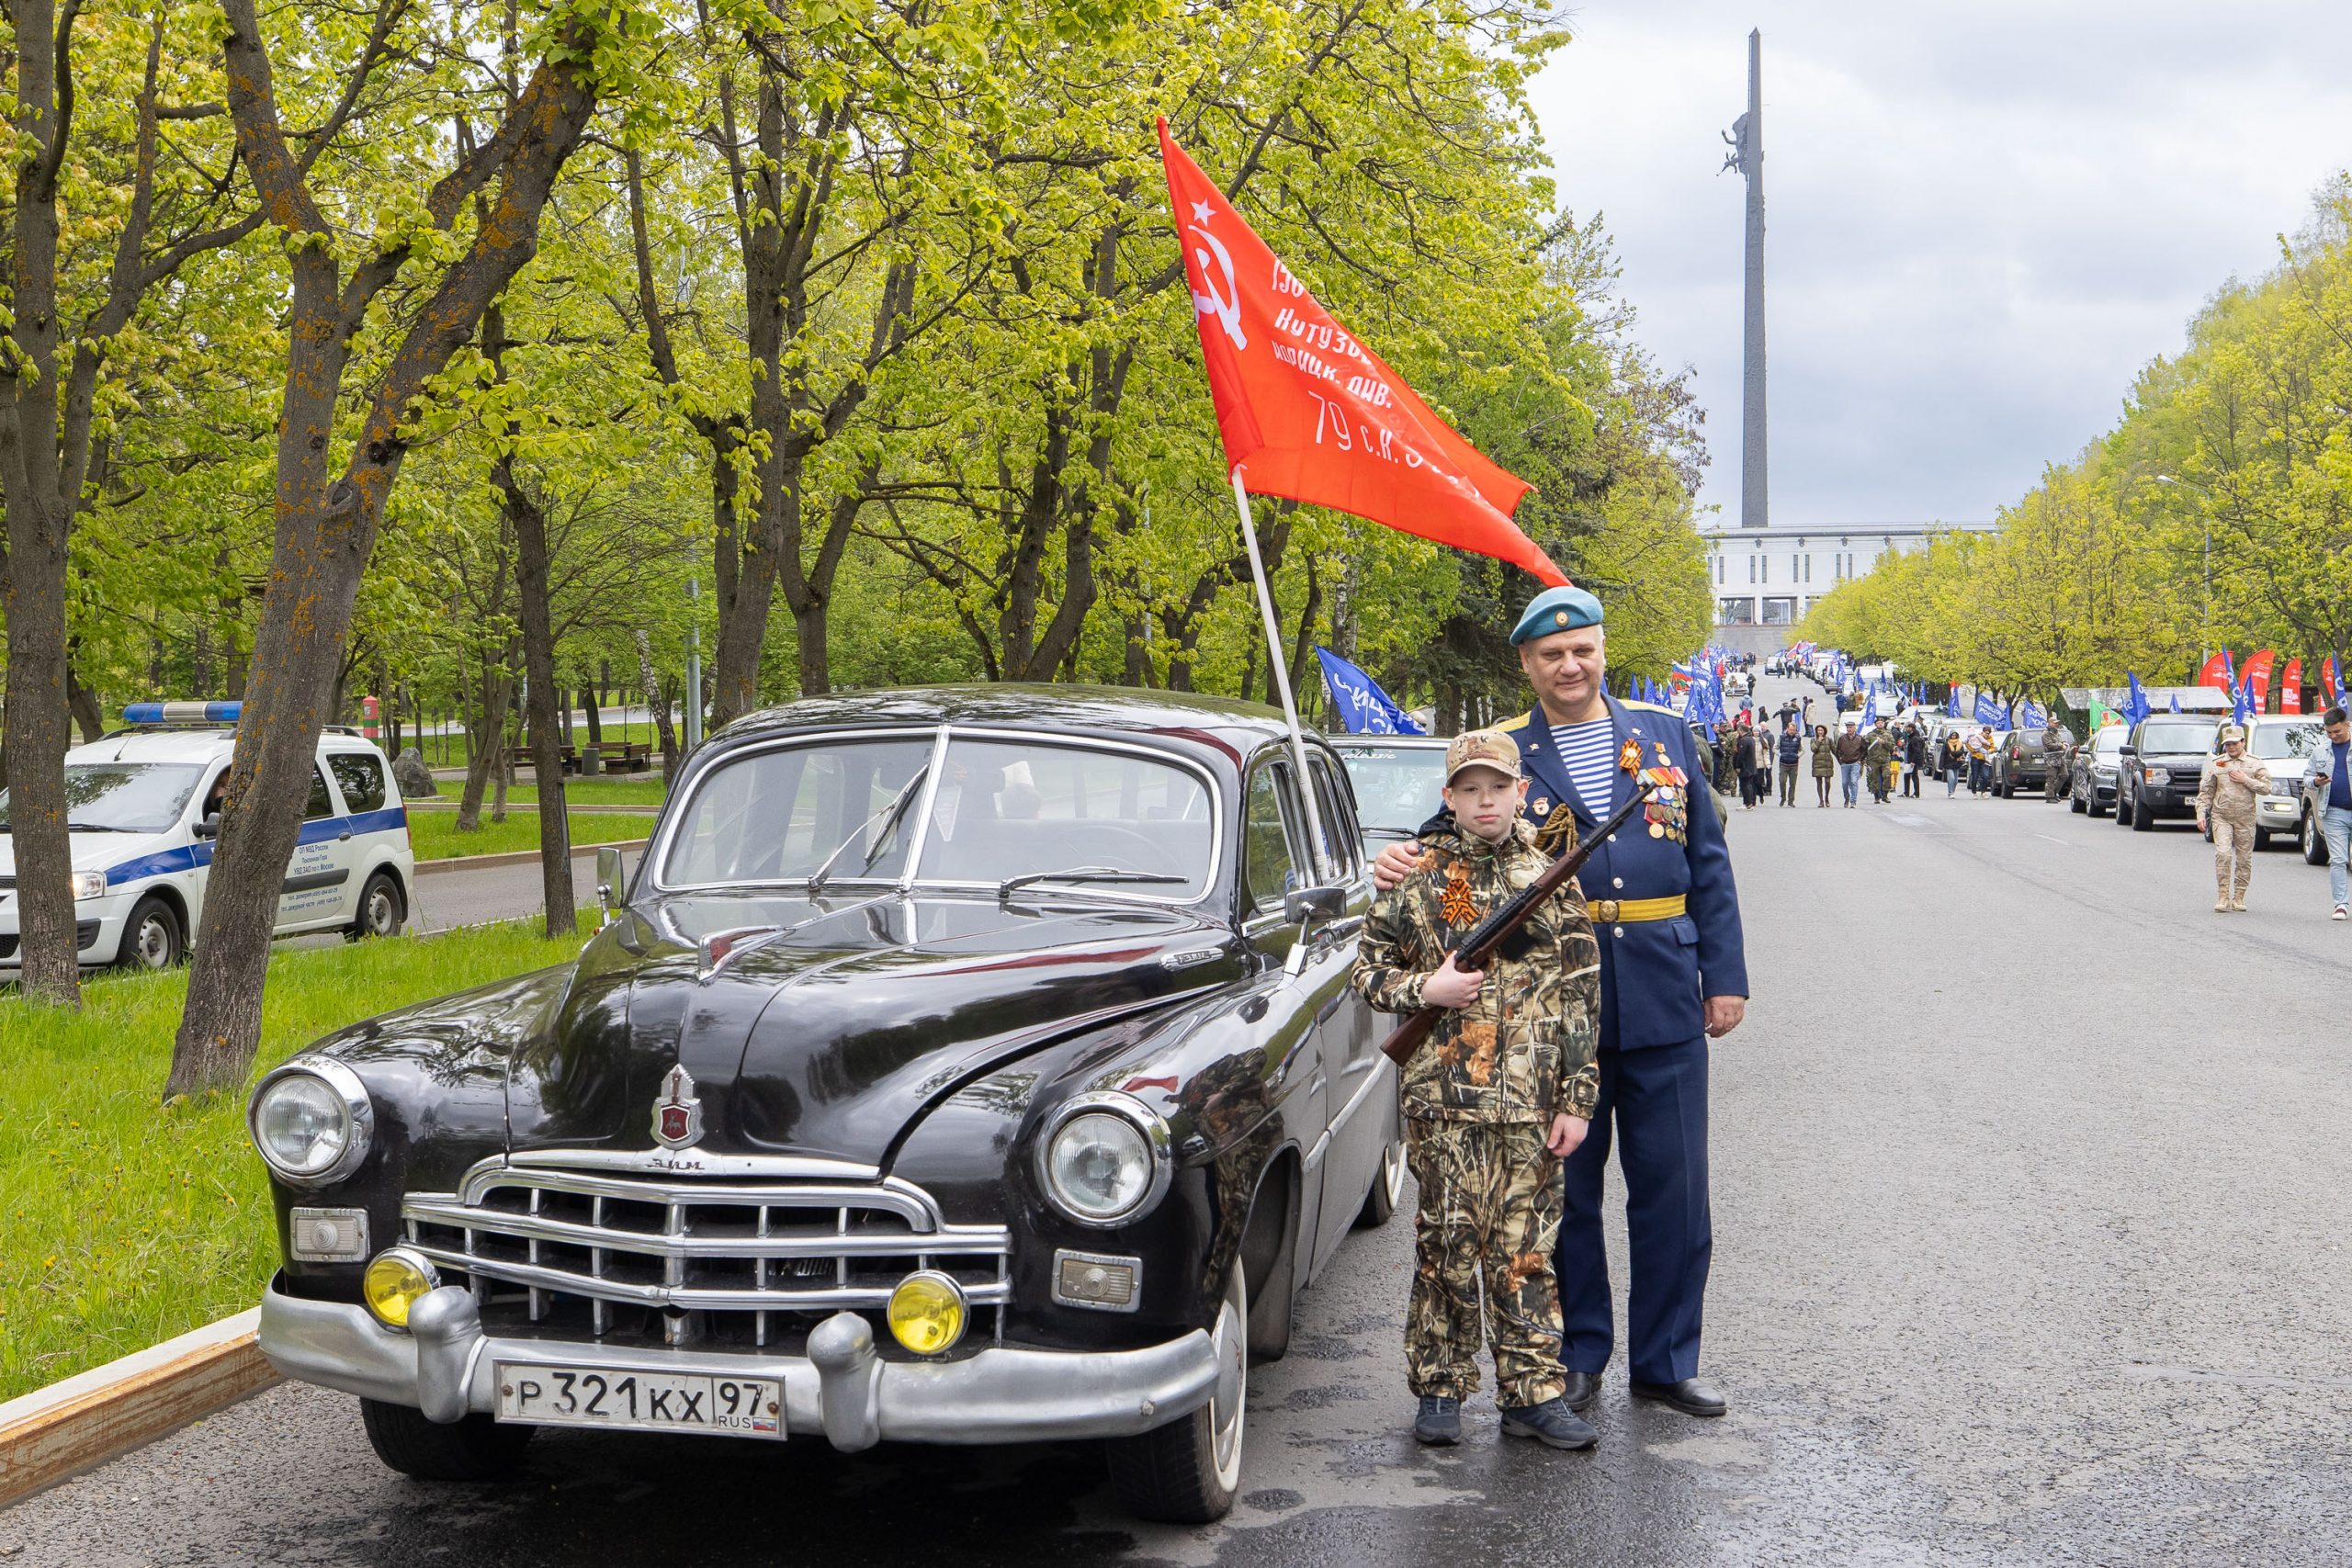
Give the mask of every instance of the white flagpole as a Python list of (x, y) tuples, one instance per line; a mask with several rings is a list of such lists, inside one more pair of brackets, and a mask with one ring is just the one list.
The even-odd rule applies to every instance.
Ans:
[(1325, 874), (1321, 860), (1326, 840), (1289, 678), (1271, 593), (1256, 537), (1241, 469), (1238, 464), (1231, 471), (1231, 481), (1254, 585), (1268, 642), (1272, 668), (1290, 732), (1299, 790), (1306, 806), (1312, 840), (1310, 854), (1316, 861), (1315, 874), (1318, 879)]

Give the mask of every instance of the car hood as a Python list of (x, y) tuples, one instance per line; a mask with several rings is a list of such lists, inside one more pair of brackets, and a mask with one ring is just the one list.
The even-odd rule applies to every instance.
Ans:
[(1243, 953), (1229, 929), (1191, 912), (1137, 905), (943, 897), (802, 898), (684, 896), (628, 911), (590, 944), (548, 1024), (510, 1061), (507, 1092), (510, 1147), (656, 1148), (656, 1106), (673, 1065), (690, 1076), (692, 1145), (707, 1152), (797, 1155), (880, 1166), (927, 1108), (992, 1068), (1073, 1034), (1167, 1007), (1238, 974)]
[[(75, 832), (69, 835), (72, 869), (76, 870), (106, 870), (163, 852), (184, 848), (177, 831), (150, 833)], [(15, 875), (14, 838), (0, 832), (0, 875)]]

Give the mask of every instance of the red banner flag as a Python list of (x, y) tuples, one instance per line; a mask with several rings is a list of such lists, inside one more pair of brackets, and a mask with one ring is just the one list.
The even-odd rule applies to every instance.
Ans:
[(1530, 487), (1485, 457), (1446, 424), (1376, 355), (1337, 322), (1238, 216), (1223, 194), (1170, 139), (1163, 118), (1158, 133), (1225, 456), (1249, 491), (1330, 507), (1437, 542), (1517, 564), (1553, 586), (1569, 581), (1509, 516)]
[(2339, 679), (2335, 658), (2331, 655), (2324, 660), (2322, 666), (2320, 699), (2324, 705), (2335, 703)]
[(2301, 701), (2301, 682), (2302, 661), (2299, 657), (2290, 660), (2281, 675), (2281, 691), (2280, 712), (2284, 714), (2299, 714), (2302, 711)]
[(2267, 697), (2276, 659), (2275, 649), (2264, 649), (2251, 656), (2245, 674), (2249, 683), (2255, 709), (2257, 713), (2267, 711)]
[(2212, 653), (2204, 662), (2196, 683), (2201, 686), (2218, 688), (2227, 692), (2233, 686), (2229, 652), (2225, 649)]

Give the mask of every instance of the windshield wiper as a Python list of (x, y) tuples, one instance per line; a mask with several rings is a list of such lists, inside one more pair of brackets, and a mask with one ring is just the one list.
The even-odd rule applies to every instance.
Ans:
[(927, 774), (929, 763), (918, 768), (892, 799), (865, 820), (837, 845), (808, 880), (808, 889), (811, 896), (820, 890), (836, 861), (880, 819), (882, 827), (860, 868), (861, 874), (871, 865), (874, 855), (897, 822)]
[(127, 833), (140, 832), (143, 829), (115, 825), (74, 821), (69, 819), (66, 825), (71, 831), (99, 831)]
[(1057, 870), (1025, 874), (1006, 879), (999, 885), (999, 896), (1001, 899), (1019, 887), (1046, 881), (1080, 881), (1085, 882), (1167, 885), (1186, 883), (1190, 879), (1181, 875), (1142, 873), (1099, 865), (1084, 865)]

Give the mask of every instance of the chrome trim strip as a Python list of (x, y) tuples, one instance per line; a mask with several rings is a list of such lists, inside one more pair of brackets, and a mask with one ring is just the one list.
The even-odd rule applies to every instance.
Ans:
[[(441, 1195), (419, 1193), (403, 1200), (402, 1218), (419, 1223), (655, 1258), (770, 1258), (901, 1257), (910, 1255), (997, 1256), (1010, 1246), (1009, 1231), (994, 1227), (965, 1227), (942, 1233), (854, 1235), (831, 1232), (814, 1236), (761, 1235), (726, 1237), (641, 1233), (468, 1206)], [(831, 1213), (842, 1204), (770, 1204), (766, 1207), (806, 1208), (812, 1213)], [(486, 1267), (501, 1260), (484, 1259)]]
[(951, 727), (944, 722), (936, 728), (933, 750), (927, 761), (921, 795), (906, 822), (911, 834), (906, 864), (895, 885), (902, 897), (915, 883), (922, 850), (927, 839), (932, 815), (944, 771), (944, 759), (951, 738)]
[[(481, 1258), (460, 1249), (412, 1241), (405, 1247), (446, 1267), (517, 1285), (656, 1308), (733, 1311), (794, 1311), (885, 1307), (899, 1281), (871, 1288), (831, 1286), (806, 1291), (732, 1289), (633, 1282), (582, 1275), (529, 1264)], [(971, 1305), (1001, 1305), (1011, 1300), (1011, 1284), (1001, 1280), (961, 1287)]]
[[(1088, 1091), (1072, 1097), (1055, 1109), (1035, 1143), (1035, 1159), (1041, 1188), (1057, 1211), (1074, 1222), (1096, 1229), (1116, 1229), (1148, 1213), (1163, 1199), (1172, 1181), (1171, 1133), (1166, 1122), (1157, 1111), (1132, 1095), (1117, 1091)], [(1057, 1135), (1069, 1122), (1088, 1111), (1106, 1111), (1128, 1121), (1141, 1134), (1153, 1156), (1154, 1176), (1144, 1195), (1131, 1207), (1114, 1216), (1097, 1217), (1083, 1214), (1064, 1201), (1050, 1176), (1051, 1149)]]
[(662, 1174), (733, 1176), (780, 1180), (829, 1179), (849, 1182), (874, 1182), (882, 1177), (878, 1166), (812, 1156), (718, 1154), (699, 1149), (616, 1150), (556, 1147), (528, 1150), (507, 1156), (490, 1156), (469, 1169), (469, 1181), (476, 1172), (503, 1168), (525, 1169), (547, 1167), (589, 1170), (648, 1171)]

